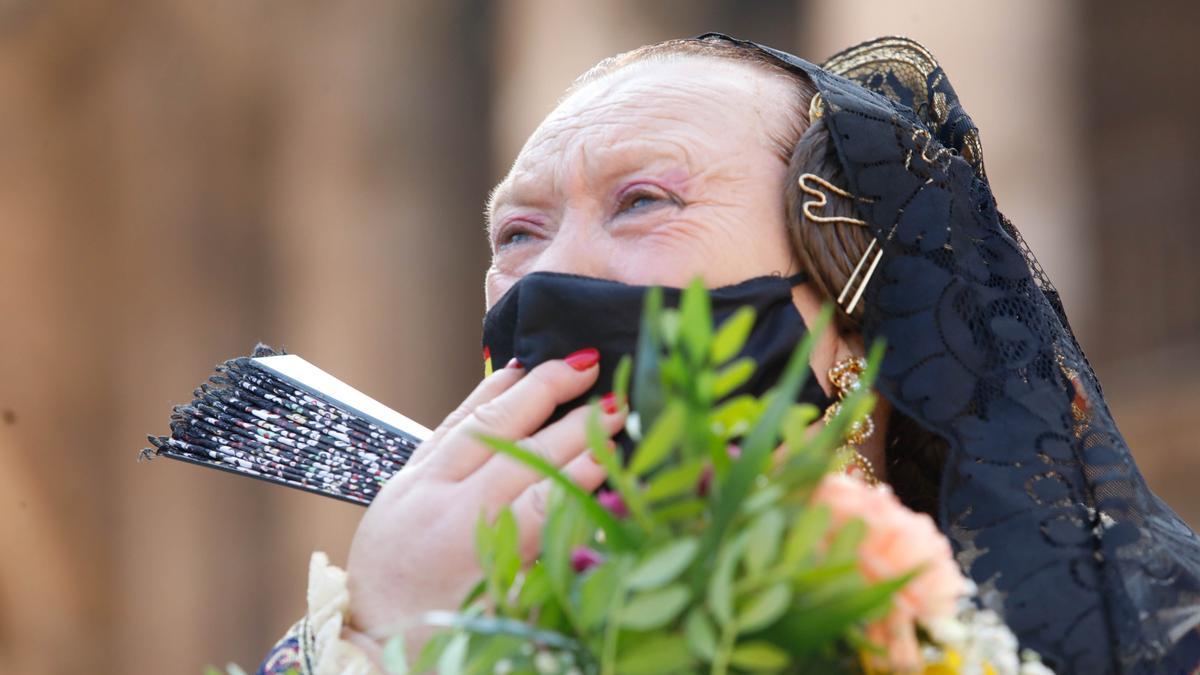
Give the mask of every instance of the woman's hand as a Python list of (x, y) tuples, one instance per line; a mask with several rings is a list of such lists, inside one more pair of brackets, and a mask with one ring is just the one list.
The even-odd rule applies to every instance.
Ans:
[[(434, 610), (454, 610), (481, 575), (474, 549), (474, 531), (481, 512), (492, 518), (503, 505), (511, 504), (519, 527), (523, 555), (531, 561), (538, 552), (549, 482), (509, 457), (497, 455), (476, 438), (482, 434), (513, 440), (550, 460), (585, 490), (595, 490), (606, 475), (585, 447), (589, 406), (581, 406), (553, 424), (541, 428), (557, 406), (581, 395), (592, 386), (598, 375), (598, 353), (588, 348), (561, 360), (545, 362), (527, 373), (515, 362), (486, 378), (416, 451), (408, 465), (386, 484), (367, 511), (352, 541), (347, 568), (350, 587), (352, 628), (380, 639), (403, 629), (412, 655), (431, 631), (417, 626), (421, 614)], [(601, 407), (601, 423), (610, 435), (617, 433), (626, 416), (609, 397)]]

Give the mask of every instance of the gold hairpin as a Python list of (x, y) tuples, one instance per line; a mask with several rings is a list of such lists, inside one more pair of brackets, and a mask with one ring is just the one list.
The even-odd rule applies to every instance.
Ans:
[[(868, 248), (858, 262), (837, 299), (838, 304), (848, 315), (852, 314), (863, 294), (883, 254), (882, 246), (878, 246), (878, 238), (873, 238)], [(856, 279), (867, 263), (869, 257), (871, 260), (860, 282), (856, 285)], [(847, 306), (846, 299), (852, 289), (857, 288)]]
[(799, 177), (798, 185), (801, 190), (817, 200), (806, 200), (802, 206), (802, 211), (806, 218), (817, 223), (842, 223), (863, 226), (867, 225), (865, 220), (841, 216), (819, 216), (813, 213), (811, 209), (815, 207), (822, 209), (828, 204), (826, 193), (806, 183), (810, 181), (815, 183), (835, 194), (842, 197), (859, 201), (870, 202), (871, 200), (857, 198), (849, 192), (832, 184), (823, 178), (811, 173), (805, 173)]
[[(815, 174), (805, 173), (797, 180), (800, 190), (817, 199), (805, 201), (802, 207), (803, 215), (812, 222), (825, 224), (832, 223), (842, 223), (867, 227), (867, 222), (861, 219), (842, 216), (818, 216), (813, 213), (812, 207), (823, 208), (829, 202), (825, 193), (809, 184), (810, 181), (841, 197), (869, 203), (875, 200), (858, 197)], [(837, 299), (838, 304), (848, 314), (852, 313), (861, 299), (866, 287), (882, 257), (882, 247), (878, 245), (878, 238), (873, 238), (867, 249), (856, 265)], [(860, 281), (859, 276), (866, 268)]]

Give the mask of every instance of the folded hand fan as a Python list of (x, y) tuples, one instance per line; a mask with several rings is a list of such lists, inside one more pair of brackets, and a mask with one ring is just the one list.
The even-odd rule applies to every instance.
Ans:
[(148, 436), (153, 447), (142, 450), (142, 457), (164, 456), (365, 505), (369, 504), (386, 481), (406, 464), (412, 452), (433, 432), (344, 383), (296, 355), (285, 354), (260, 344), (250, 356), (227, 361), (195, 391), (191, 403), (175, 407), (170, 422), (171, 436)]

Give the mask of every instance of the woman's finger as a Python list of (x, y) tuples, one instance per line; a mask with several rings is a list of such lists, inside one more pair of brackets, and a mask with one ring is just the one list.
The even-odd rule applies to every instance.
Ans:
[(508, 366), (493, 373), (482, 380), (460, 405), (443, 420), (430, 437), (421, 443), (408, 461), (407, 466), (412, 467), (424, 460), (431, 454), (448, 431), (459, 424), (480, 405), (491, 400), (508, 389), (524, 375), (525, 371), (514, 359)]
[(509, 439), (520, 439), (531, 435), (541, 427), (557, 406), (580, 396), (590, 388), (598, 376), (598, 353), (589, 349), (586, 359), (570, 358), (546, 362), (536, 367), (505, 391), (490, 400), (479, 405), (461, 422), (449, 430), (441, 441), (454, 452), (436, 453), (429, 458), (430, 467), (449, 479), (461, 479), (471, 474), (491, 457), (492, 451), (478, 439), (481, 435)]
[[(587, 450), (587, 428), (592, 415), (596, 414), (606, 437), (610, 437), (621, 429), (625, 421), (627, 409), (617, 406), (615, 400), (610, 396), (595, 405), (581, 405), (560, 419), (518, 443), (524, 448), (541, 456), (556, 467), (563, 467)], [(468, 479), (478, 483), (490, 499), (506, 502), (514, 499), (527, 488), (538, 481), (541, 474), (510, 457), (496, 453)]]
[[(544, 479), (528, 486), (513, 502), (512, 507), (518, 526), (522, 556), (525, 561), (529, 562), (536, 558), (539, 552), (541, 532), (547, 513), (547, 501), (554, 484), (548, 479)], [(602, 486), (607, 475), (604, 469), (590, 452), (585, 452), (576, 457), (563, 468), (563, 473), (585, 491), (590, 493)]]

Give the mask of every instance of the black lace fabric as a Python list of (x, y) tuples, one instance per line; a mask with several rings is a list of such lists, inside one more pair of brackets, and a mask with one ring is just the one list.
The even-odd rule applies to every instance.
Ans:
[(1073, 335), (1055, 289), (1014, 226), (1000, 214), (984, 171), (979, 133), (963, 109), (943, 70), (925, 49), (908, 39), (886, 38), (846, 50), (819, 67), (783, 52), (717, 35), (702, 37), (766, 51), (792, 69), (809, 75), (820, 94), (816, 107), (834, 141), (849, 189), (884, 253), (864, 294), (863, 334), (868, 342), (883, 337), (888, 347), (878, 388), (897, 409), (946, 441), (950, 448), (941, 483), (939, 519), (964, 568), (980, 587), (982, 602), (1001, 612), (1024, 646), (1038, 651), (1049, 666), (1062, 673), (1191, 673), (1200, 663), (1200, 541), (1187, 525), (1147, 487), (1105, 404), (1099, 383)]

